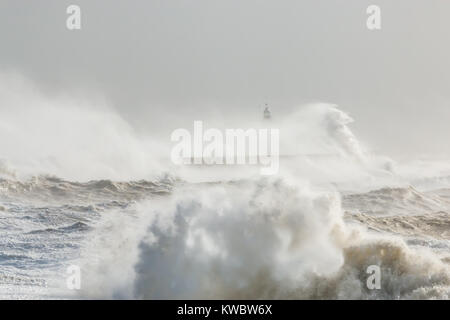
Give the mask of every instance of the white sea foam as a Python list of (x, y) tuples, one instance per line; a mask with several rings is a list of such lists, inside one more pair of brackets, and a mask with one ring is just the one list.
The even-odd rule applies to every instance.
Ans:
[[(345, 224), (338, 194), (316, 193), (305, 185), (290, 186), (281, 181), (261, 180), (230, 184), (204, 185), (183, 187), (167, 199), (141, 203), (136, 208), (136, 214), (127, 218), (121, 216), (104, 231), (100, 242), (89, 241), (87, 252), (93, 250), (86, 260), (89, 280), (81, 295), (87, 297), (132, 298), (251, 298), (276, 298), (351, 299), (382, 298), (386, 299), (407, 298), (448, 298), (450, 287), (450, 268), (429, 251), (409, 248), (401, 238), (386, 236), (373, 236), (363, 229)], [(369, 290), (366, 285), (368, 265), (379, 265), (382, 271), (382, 285), (380, 290)], [(93, 267), (91, 256), (102, 256)]]

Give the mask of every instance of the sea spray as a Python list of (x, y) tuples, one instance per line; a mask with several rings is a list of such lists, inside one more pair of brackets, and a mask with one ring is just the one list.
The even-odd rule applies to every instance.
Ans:
[[(344, 224), (339, 194), (317, 192), (306, 184), (289, 185), (280, 180), (262, 180), (184, 186), (168, 198), (138, 204), (129, 225), (124, 215), (108, 230), (109, 234), (102, 236), (112, 240), (88, 244), (101, 256), (91, 276), (95, 281), (88, 283), (81, 294), (90, 297), (141, 298), (156, 299), (162, 298), (295, 299), (299, 298), (320, 299), (412, 298), (425, 295), (430, 298), (446, 298), (450, 283), (449, 268), (431, 253), (409, 248), (401, 239), (370, 234), (364, 228)], [(367, 268), (371, 265), (379, 265), (383, 276), (380, 290), (371, 290), (366, 286)], [(101, 259), (103, 253), (108, 257), (113, 252), (115, 258)]]

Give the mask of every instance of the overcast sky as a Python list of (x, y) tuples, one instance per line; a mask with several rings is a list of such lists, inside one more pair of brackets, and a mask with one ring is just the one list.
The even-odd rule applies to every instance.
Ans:
[[(84, 1), (46, 0), (35, 1), (15, 0), (0, 0), (0, 72), (16, 71), (30, 78), (49, 94), (65, 91), (88, 95), (103, 94), (119, 112), (140, 131), (165, 126), (171, 118), (184, 117), (200, 119), (210, 113), (238, 116), (242, 113), (260, 116), (261, 106), (267, 101), (275, 113), (284, 113), (293, 106), (310, 101), (324, 101), (338, 104), (356, 120), (353, 129), (374, 148), (392, 153), (414, 152), (418, 154), (450, 152), (449, 136), (450, 104), (450, 2), (443, 0), (309, 0), (88, 0)], [(366, 27), (366, 7), (371, 4), (380, 5), (382, 12), (382, 31), (369, 31)], [(82, 11), (82, 31), (66, 30), (66, 9), (69, 4), (78, 4)]]

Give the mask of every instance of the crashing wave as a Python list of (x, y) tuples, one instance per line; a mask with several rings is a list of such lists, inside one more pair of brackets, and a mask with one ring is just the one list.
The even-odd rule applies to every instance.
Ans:
[[(141, 225), (130, 230), (123, 230), (124, 220), (117, 225), (108, 220), (111, 242), (90, 240), (87, 249), (88, 257), (105, 254), (97, 265), (90, 259), (84, 260), (89, 286), (83, 289), (83, 296), (125, 298), (158, 298), (297, 299), (351, 299), (448, 298), (450, 284), (450, 268), (432, 253), (408, 247), (402, 239), (384, 236), (376, 237), (357, 227), (345, 224), (338, 194), (315, 193), (307, 186), (290, 186), (280, 180), (211, 185), (206, 189), (199, 186), (176, 191), (170, 198), (159, 202), (153, 201), (136, 207), (136, 215), (126, 225)], [(369, 265), (381, 266), (381, 290), (369, 290), (366, 285), (367, 275), (366, 270)], [(124, 254), (127, 258), (115, 263)], [(108, 270), (100, 275), (99, 270)]]

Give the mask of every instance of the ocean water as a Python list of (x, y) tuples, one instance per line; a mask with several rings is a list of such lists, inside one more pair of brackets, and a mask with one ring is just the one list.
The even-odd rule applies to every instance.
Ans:
[[(450, 278), (449, 188), (423, 192), (411, 188), (384, 188), (364, 193), (347, 194), (315, 192), (308, 186), (292, 186), (280, 180), (263, 179), (208, 183), (188, 183), (167, 177), (157, 182), (144, 181), (119, 183), (104, 180), (86, 183), (75, 183), (49, 177), (40, 177), (26, 183), (1, 179), (0, 236), (0, 295), (1, 299), (92, 298), (230, 298), (355, 299), (448, 298)], [(367, 290), (365, 269), (370, 265), (381, 266), (382, 281), (380, 290)], [(82, 268), (81, 290), (68, 290), (67, 285), (67, 266), (76, 264)]]
[[(98, 298), (131, 299), (192, 298), (267, 299), (449, 299), (450, 288), (450, 162), (440, 159), (412, 159), (400, 162), (370, 152), (350, 129), (351, 118), (336, 106), (321, 104), (300, 107), (293, 113), (275, 120), (271, 125), (280, 129), (280, 172), (273, 176), (261, 176), (256, 166), (225, 166), (175, 167), (166, 159), (160, 163), (156, 156), (163, 154), (161, 144), (137, 137), (127, 123), (109, 110), (93, 111), (66, 103), (65, 108), (58, 108), (62, 102), (46, 101), (32, 93), (6, 98), (10, 91), (6, 89), (2, 98), (19, 105), (37, 106), (25, 114), (19, 107), (0, 110), (0, 299), (83, 299)], [(381, 272), (380, 289), (369, 289), (367, 267), (377, 265)], [(68, 267), (79, 266), (81, 278), (80, 290), (70, 290)]]

